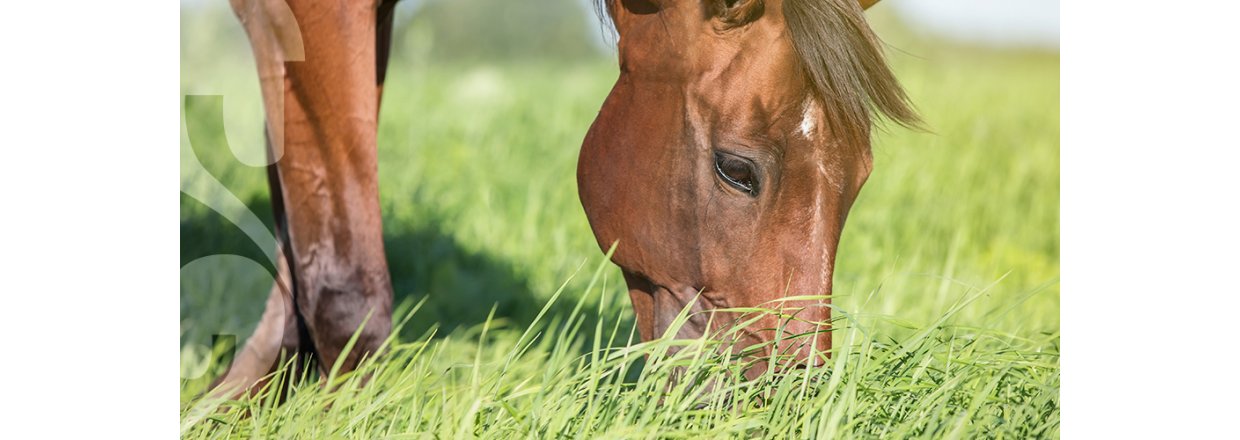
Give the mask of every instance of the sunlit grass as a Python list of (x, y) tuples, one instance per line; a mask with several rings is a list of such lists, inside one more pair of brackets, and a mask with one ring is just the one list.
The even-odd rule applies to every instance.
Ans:
[[(551, 317), (544, 312), (528, 329), (515, 328), (491, 316), (479, 325), (437, 340), (435, 330), (405, 342), (391, 340), (391, 349), (350, 375), (294, 382), (299, 389), (278, 407), (265, 393), (239, 401), (195, 399), (182, 407), (182, 434), (188, 438), (230, 435), (384, 438), (527, 437), (643, 438), (647, 437), (858, 436), (1008, 437), (1023, 438), (1058, 435), (1058, 353), (1040, 349), (1053, 339), (1046, 335), (1032, 340), (991, 330), (941, 325), (967, 304), (961, 303), (932, 324), (901, 340), (877, 337), (858, 325), (843, 325), (842, 347), (834, 352), (828, 367), (807, 369), (771, 369), (757, 380), (744, 380), (745, 359), (727, 354), (714, 339), (677, 340), (671, 337), (688, 316), (682, 312), (662, 338), (642, 343), (607, 310), (582, 308), (581, 298), (602, 294), (600, 283), (605, 266), (599, 266), (570, 315)], [(552, 296), (552, 302), (566, 300), (563, 289)], [(418, 319), (416, 306), (404, 319)], [(586, 321), (594, 321), (593, 329), (581, 328)]]
[[(576, 198), (575, 169), (579, 144), (616, 76), (612, 60), (485, 65), (456, 65), (397, 59), (387, 79), (379, 136), (380, 178), (385, 234), (400, 318), (409, 318), (383, 355), (329, 386), (313, 372), (278, 406), (270, 399), (217, 402), (198, 398), (208, 380), (221, 369), (210, 335), (233, 334), (242, 342), (257, 320), (270, 283), (261, 251), (219, 215), (188, 198), (182, 198), (182, 430), (190, 438), (274, 436), (303, 438), (588, 437), (592, 438), (805, 436), (838, 437), (1059, 437), (1059, 298), (1058, 59), (1052, 55), (964, 51), (892, 41), (917, 56), (895, 56), (898, 74), (925, 117), (931, 134), (891, 128), (875, 135), (875, 170), (850, 214), (836, 261), (834, 353), (827, 367), (773, 372), (751, 382), (741, 381), (743, 365), (706, 340), (638, 342), (632, 331), (632, 314), (618, 269), (604, 262)], [(202, 155), (194, 156), (183, 141), (182, 186), (205, 185), (208, 179), (199, 162), (260, 217), (270, 217), (264, 171), (237, 163), (218, 126), (193, 140)], [(183, 93), (220, 93), (239, 101), (228, 84), (255, 81), (248, 67), (222, 62), (226, 53), (250, 56), (243, 40), (220, 39), (183, 54)], [(185, 120), (199, 122), (213, 114), (208, 100), (184, 107)], [(259, 115), (237, 111), (224, 104), (225, 118)], [(212, 254), (240, 254), (245, 258), (195, 259)], [(230, 131), (231, 142), (246, 140)]]

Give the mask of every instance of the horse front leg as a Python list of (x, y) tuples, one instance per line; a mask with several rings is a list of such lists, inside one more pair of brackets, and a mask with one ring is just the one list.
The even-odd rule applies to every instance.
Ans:
[(386, 54), (381, 60), (376, 53), (380, 5), (373, 1), (331, 2), (264, 0), (233, 0), (233, 7), (248, 33), (257, 62), (273, 159), (271, 182), (273, 204), (284, 211), (276, 213), (285, 252), (280, 253), (287, 270), (289, 291), (273, 289), (263, 320), (222, 382), (248, 386), (258, 382), (259, 372), (283, 350), (312, 351), (324, 374), (336, 363), (350, 337), (360, 329), (358, 341), (342, 362), (342, 371), (352, 371), (364, 355), (375, 352), (390, 333), (392, 290), (383, 246), (378, 191), (376, 150), (379, 66), (386, 64)]
[[(300, 29), (306, 60), (285, 63), (284, 100), (284, 154), (276, 164), (287, 216), (296, 307), (312, 341), (321, 372), (327, 373), (342, 355), (342, 371), (352, 371), (364, 355), (373, 354), (390, 333), (392, 290), (384, 249), (378, 191), (378, 175), (376, 146), (378, 111), (376, 39), (379, 3), (373, 1), (353, 2), (294, 1), (289, 6)], [(347, 354), (342, 351), (355, 332), (360, 332), (355, 346)]]

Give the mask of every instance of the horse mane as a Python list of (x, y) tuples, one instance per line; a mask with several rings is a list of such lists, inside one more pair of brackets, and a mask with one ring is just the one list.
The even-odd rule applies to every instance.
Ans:
[[(907, 127), (920, 127), (921, 120), (889, 66), (882, 50), (880, 41), (870, 28), (858, 0), (784, 0), (783, 14), (791, 41), (803, 71), (812, 86), (812, 94), (822, 102), (831, 130), (855, 145), (869, 141), (869, 130), (877, 115)], [(730, 27), (740, 26), (760, 15), (763, 9), (763, 0), (702, 0), (707, 2), (707, 7)], [(618, 0), (594, 0), (596, 12), (605, 25), (613, 24), (610, 11)]]

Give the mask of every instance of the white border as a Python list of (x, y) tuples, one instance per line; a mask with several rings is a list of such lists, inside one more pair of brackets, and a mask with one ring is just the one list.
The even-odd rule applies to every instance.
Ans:
[(5, 288), (0, 320), (0, 377), (6, 382), (0, 397), (4, 411), (0, 438), (62, 437), (91, 439), (112, 431), (126, 438), (171, 438), (178, 433), (178, 154), (179, 145), (178, 2), (163, 1), (129, 4), (94, 2), (13, 2), (0, 13), (0, 52), (5, 58), (0, 73), (0, 107), (3, 156), (0, 160), (1, 243)]
[[(1228, 433), (1238, 388), (1233, 352), (1240, 305), (1236, 274), (1240, 269), (1240, 137), (1237, 133), (1240, 74), (1237, 64), (1237, 7), (1229, 3), (1148, 3), (1091, 1), (1062, 4), (1063, 433), (1080, 438), (1174, 437), (1193, 438)], [(5, 380), (3, 432), (92, 436), (111, 431), (133, 438), (170, 437), (177, 431), (177, 211), (179, 116), (177, 2), (162, 1), (136, 6), (102, 2), (15, 2), (0, 15), (0, 48), (6, 60), (0, 79), (5, 154), (0, 164), (2, 236), (7, 298), (0, 310), (0, 334), (6, 335), (0, 372)]]
[(1240, 119), (1240, 72), (1238, 60), (1237, 7), (1234, 3), (1144, 2), (1083, 2), (1065, 2), (1062, 12), (1062, 377), (1063, 433), (1078, 438), (1212, 438), (1233, 434), (1237, 389), (1235, 354), (1240, 293), (1236, 276), (1240, 268), (1240, 143), (1235, 129)]

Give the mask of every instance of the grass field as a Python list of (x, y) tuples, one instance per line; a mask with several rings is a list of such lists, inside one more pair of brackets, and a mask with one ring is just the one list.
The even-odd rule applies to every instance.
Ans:
[[(932, 132), (892, 128), (875, 136), (875, 171), (850, 214), (838, 254), (835, 299), (838, 319), (832, 365), (785, 375), (771, 373), (753, 383), (735, 382), (736, 364), (713, 355), (706, 342), (660, 340), (631, 345), (632, 315), (619, 273), (597, 249), (576, 195), (575, 168), (579, 143), (616, 76), (614, 62), (605, 57), (576, 61), (529, 61), (494, 64), (432, 62), (418, 56), (414, 45), (390, 67), (379, 132), (380, 181), (386, 243), (400, 319), (410, 318), (385, 355), (364, 367), (374, 378), (361, 388), (353, 375), (323, 379), (342, 386), (327, 388), (308, 380), (280, 407), (264, 401), (217, 402), (196, 398), (221, 367), (210, 347), (214, 333), (247, 337), (260, 315), (270, 282), (264, 250), (221, 214), (183, 193), (181, 207), (181, 436), (189, 438), (272, 436), (306, 438), (604, 437), (609, 438), (756, 436), (1018, 438), (1059, 436), (1059, 67), (1057, 54), (992, 51), (921, 42), (908, 33), (879, 31), (894, 47), (893, 63)], [(270, 207), (264, 171), (238, 162), (228, 145), (259, 141), (224, 129), (219, 118), (258, 119), (258, 106), (234, 109), (226, 96), (182, 98), (182, 191), (221, 195), (213, 180), (270, 226)], [(219, 33), (221, 28), (183, 18), (182, 95), (213, 94), (255, 82), (249, 66), (225, 61), (250, 56), (243, 39)], [(700, 379), (666, 385), (675, 366)], [(674, 356), (664, 356), (670, 345), (685, 346)]]

